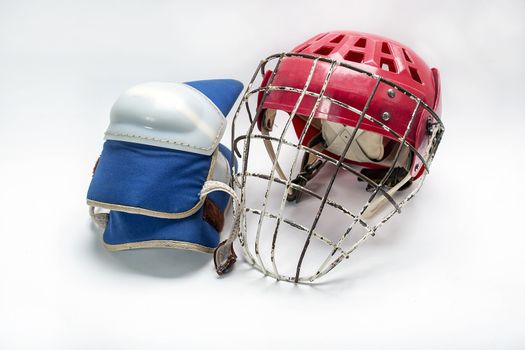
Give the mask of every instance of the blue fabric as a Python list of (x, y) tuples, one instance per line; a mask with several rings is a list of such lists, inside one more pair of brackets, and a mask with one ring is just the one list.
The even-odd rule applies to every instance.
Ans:
[[(214, 248), (219, 244), (220, 234), (212, 226), (202, 219), (203, 215), (203, 206), (193, 215), (183, 219), (165, 219), (152, 217), (136, 214), (132, 214), (114, 211), (110, 212), (109, 220), (103, 238), (105, 243), (114, 245), (117, 244), (141, 242), (152, 240), (170, 240), (182, 242), (196, 243), (207, 247)], [(225, 193), (221, 192), (214, 192), (207, 196), (211, 200), (224, 212), (229, 200), (229, 196)]]
[(183, 212), (192, 208), (199, 200), (199, 194), (207, 178), (211, 161), (211, 156), (152, 146), (120, 141), (107, 140), (104, 144), (103, 150), (96, 170), (89, 188), (87, 198), (93, 200), (106, 203), (122, 205), (170, 213)]
[[(107, 140), (88, 192), (88, 198), (103, 202), (137, 207), (137, 203), (143, 208), (153, 210), (191, 208), (198, 202), (200, 191), (206, 179), (211, 161), (211, 157), (197, 154), (126, 142)], [(165, 219), (136, 214), (125, 213), (112, 210), (103, 238), (105, 243), (113, 245), (154, 240), (169, 240), (199, 244), (213, 249), (219, 244), (220, 233), (203, 219), (203, 206), (194, 215), (181, 219)], [(229, 195), (223, 192), (213, 192), (207, 196), (224, 212), (229, 200)], [(230, 162), (232, 153), (221, 143), (218, 149)]]
[(218, 79), (214, 80), (204, 80), (188, 82), (184, 83), (198, 90), (205, 95), (221, 110), (222, 114), (226, 117), (237, 99), (243, 88), (243, 84), (237, 80), (227, 79)]

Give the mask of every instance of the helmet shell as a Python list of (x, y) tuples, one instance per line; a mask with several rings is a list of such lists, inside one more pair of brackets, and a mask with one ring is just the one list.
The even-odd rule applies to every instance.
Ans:
[[(418, 98), (439, 113), (439, 75), (437, 69), (431, 68), (412, 50), (399, 42), (380, 36), (366, 33), (350, 31), (333, 31), (317, 35), (294, 48), (291, 52), (329, 58), (353, 67), (354, 70), (339, 64), (334, 68), (325, 91), (326, 96), (349, 105), (358, 111), (353, 111), (325, 100), (320, 103), (314, 117), (355, 127), (370, 95), (377, 81), (374, 75), (381, 77), (396, 86), (380, 83), (366, 113), (387, 127), (401, 137), (405, 134), (417, 103), (414, 97)], [(272, 86), (281, 86), (304, 90), (313, 62), (312, 58), (293, 56), (283, 58), (272, 82)], [(299, 94), (291, 91), (276, 90), (270, 92), (264, 100), (263, 109), (277, 109), (291, 113), (298, 99)], [(429, 113), (423, 108), (419, 108), (407, 136), (407, 142), (419, 150), (425, 147), (424, 142), (427, 131), (427, 121)], [(316, 93), (320, 92), (330, 68), (330, 62), (318, 61), (310, 83), (306, 90)], [(392, 139), (398, 139), (395, 134), (372, 121), (364, 119), (360, 125), (362, 129), (378, 133)], [(316, 102), (316, 97), (305, 95), (297, 111), (298, 115), (309, 116)], [(301, 118), (294, 118), (293, 122), (297, 134), (300, 135), (306, 124)], [(413, 166), (413, 176), (417, 177), (423, 169), (415, 158)], [(302, 144), (307, 144), (316, 131), (310, 129)], [(267, 71), (261, 85), (267, 85), (272, 72)], [(382, 118), (385, 112), (391, 117), (387, 120)], [(405, 89), (409, 94), (403, 93)]]

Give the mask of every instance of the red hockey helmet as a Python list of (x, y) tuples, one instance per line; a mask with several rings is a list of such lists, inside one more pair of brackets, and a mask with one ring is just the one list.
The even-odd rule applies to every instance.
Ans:
[[(360, 125), (360, 129), (375, 133), (398, 142), (402, 138), (410, 123), (414, 109), (414, 98), (419, 98), (423, 104), (430, 106), (439, 116), (440, 112), (440, 84), (439, 73), (436, 68), (431, 68), (412, 50), (406, 46), (393, 40), (376, 35), (349, 31), (334, 31), (320, 34), (295, 47), (291, 52), (303, 55), (286, 57), (282, 60), (271, 84), (288, 88), (271, 92), (261, 105), (264, 110), (281, 110), (291, 113), (298, 99), (298, 94), (290, 89), (304, 89), (312, 64), (312, 56), (323, 57), (340, 62), (341, 66), (333, 68), (324, 95), (326, 99), (317, 109), (314, 114), (314, 119), (324, 120), (348, 126), (355, 127), (377, 80), (377, 76), (392, 84), (380, 84), (365, 113), (372, 118), (364, 118)], [(418, 108), (415, 114), (409, 131), (406, 137), (407, 143), (422, 154), (428, 130), (429, 114), (425, 108)], [(299, 116), (309, 116), (316, 102), (316, 96), (307, 94), (302, 100), (295, 113), (299, 118), (293, 118), (293, 125), (299, 137), (305, 127), (305, 118)], [(317, 64), (307, 88), (309, 92), (320, 93), (332, 62), (321, 60)], [(424, 169), (417, 154), (413, 154), (414, 158), (411, 167), (411, 174), (414, 179), (421, 175)], [(355, 163), (372, 169), (385, 167), (389, 165), (379, 161), (365, 161), (358, 159)], [(307, 146), (316, 133), (314, 127), (307, 132), (302, 142)], [(267, 85), (273, 71), (267, 70), (262, 85)], [(346, 69), (345, 64), (355, 69)], [(342, 103), (330, 103), (334, 100)]]
[[(232, 128), (232, 147), (237, 150), (237, 143), (243, 141), (242, 162), (232, 184), (240, 191), (233, 234), (216, 250), (215, 261), (219, 271), (223, 271), (232, 261), (232, 241), (238, 236), (248, 261), (264, 273), (281, 280), (300, 282), (312, 281), (330, 271), (404, 206), (420, 188), (440, 141), (444, 128), (440, 118), (440, 83), (437, 69), (428, 67), (414, 51), (395, 41), (375, 35), (349, 31), (335, 31), (317, 35), (287, 52), (270, 56), (260, 63), (234, 116)], [(349, 174), (366, 184), (368, 193), (355, 186)], [(263, 143), (269, 156), (271, 169), (260, 155)], [(405, 196), (400, 193), (414, 182), (418, 185)], [(247, 128), (240, 116), (244, 110), (250, 122)], [(299, 201), (302, 194), (308, 197), (298, 205), (285, 203)], [(302, 152), (303, 160), (299, 167), (298, 157)], [(288, 235), (281, 233), (289, 229), (295, 233)], [(318, 256), (327, 256), (317, 263)]]

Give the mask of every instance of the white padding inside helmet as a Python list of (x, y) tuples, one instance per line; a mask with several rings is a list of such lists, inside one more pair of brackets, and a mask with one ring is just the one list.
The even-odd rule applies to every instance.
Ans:
[[(363, 130), (357, 130), (355, 138), (345, 155), (346, 159), (358, 162), (366, 162), (373, 163), (380, 162), (384, 157), (384, 147), (383, 136), (379, 134)], [(354, 132), (355, 128), (338, 123), (322, 120), (322, 135), (327, 145), (327, 150), (334, 154), (341, 155)]]

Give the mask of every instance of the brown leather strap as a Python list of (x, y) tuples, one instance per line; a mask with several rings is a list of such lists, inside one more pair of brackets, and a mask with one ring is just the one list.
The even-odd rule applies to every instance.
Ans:
[(98, 165), (100, 161), (100, 156), (99, 156), (96, 161), (92, 171), (92, 175), (94, 175), (98, 166)]
[(216, 204), (210, 199), (206, 196), (203, 207), (203, 219), (216, 229), (219, 234), (224, 226), (224, 214)]

